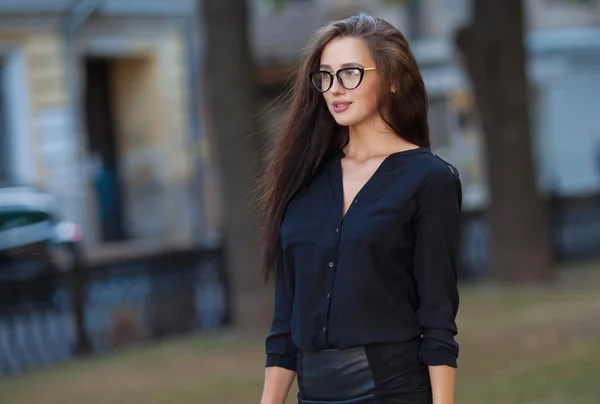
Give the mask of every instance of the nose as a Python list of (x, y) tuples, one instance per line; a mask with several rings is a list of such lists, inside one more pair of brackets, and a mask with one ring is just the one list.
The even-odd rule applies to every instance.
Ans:
[(335, 95), (344, 95), (346, 90), (341, 86), (337, 77), (338, 76), (334, 77), (333, 84), (330, 90), (331, 93)]

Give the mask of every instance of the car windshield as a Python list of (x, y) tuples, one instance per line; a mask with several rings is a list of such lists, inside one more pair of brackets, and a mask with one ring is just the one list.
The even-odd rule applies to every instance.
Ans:
[(26, 226), (46, 221), (50, 219), (48, 215), (44, 212), (30, 211), (9, 211), (7, 212), (0, 212), (0, 231), (2, 231), (18, 227)]
[(53, 220), (46, 212), (22, 209), (20, 210), (10, 210), (0, 211), (0, 249), (10, 248), (51, 239), (54, 235), (53, 230)]

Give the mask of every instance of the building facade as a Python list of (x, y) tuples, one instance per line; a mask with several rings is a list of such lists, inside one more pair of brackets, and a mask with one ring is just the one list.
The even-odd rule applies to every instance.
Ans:
[(9, 184), (34, 184), (47, 190), (59, 200), (64, 216), (83, 225), (86, 242), (93, 244), (129, 240), (142, 240), (172, 245), (186, 245), (193, 241), (198, 199), (193, 190), (195, 169), (194, 152), (201, 129), (198, 121), (197, 102), (193, 93), (195, 69), (195, 9), (193, 0), (72, 1), (0, 0), (1, 111), (2, 129), (0, 140), (3, 147), (0, 179)]
[[(196, 0), (79, 0), (20, 0), (0, 0), (0, 183), (37, 184), (57, 196), (67, 218), (82, 224), (89, 244), (136, 241), (176, 246), (188, 245), (212, 230), (218, 238), (222, 214), (216, 190), (218, 179), (213, 166), (204, 153), (204, 123), (198, 88), (201, 27), (196, 26)], [(483, 209), (488, 196), (481, 134), (467, 78), (452, 41), (453, 32), (469, 19), (470, 3), (466, 0), (422, 0), (411, 2), (405, 7), (391, 6), (382, 0), (289, 0), (283, 9), (275, 10), (271, 1), (250, 1), (252, 19), (250, 32), (265, 102), (269, 103), (287, 85), (288, 71), (313, 33), (325, 23), (362, 9), (383, 18), (402, 29), (410, 39), (430, 95), (430, 126), (434, 151), (458, 166), (463, 178), (466, 209)], [(558, 0), (527, 0), (529, 70), (532, 86), (535, 141), (540, 186), (566, 196), (600, 192), (600, 128), (594, 114), (599, 110), (600, 60), (599, 2), (584, 6)], [(279, 117), (276, 109), (270, 109), (273, 121)]]

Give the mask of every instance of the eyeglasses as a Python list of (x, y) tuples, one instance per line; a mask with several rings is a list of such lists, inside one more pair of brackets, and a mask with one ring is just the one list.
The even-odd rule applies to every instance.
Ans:
[(334, 76), (336, 76), (339, 83), (345, 90), (352, 90), (358, 87), (361, 83), (363, 79), (365, 71), (377, 70), (375, 67), (366, 68), (360, 67), (346, 67), (348, 68), (343, 68), (334, 73), (322, 70), (310, 73), (310, 79), (316, 90), (322, 93), (327, 92), (333, 85)]

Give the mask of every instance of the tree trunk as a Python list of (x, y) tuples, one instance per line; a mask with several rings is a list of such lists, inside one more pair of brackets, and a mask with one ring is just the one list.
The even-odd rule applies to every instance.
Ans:
[(460, 30), (456, 38), (456, 44), (463, 54), (470, 77), (483, 127), (487, 160), (491, 202), (488, 211), (488, 217), (491, 229), (491, 273), (502, 281), (525, 283), (530, 282), (544, 282), (552, 279), (549, 230), (542, 199), (538, 190), (533, 161), (529, 108), (529, 85), (526, 72), (526, 52), (524, 46), (524, 14), (522, 0), (473, 0), (473, 19), (470, 25)]
[(219, 167), (225, 229), (226, 264), (231, 284), (234, 324), (240, 329), (264, 329), (271, 314), (269, 309), (270, 295), (261, 284), (258, 236), (258, 211), (252, 202), (254, 186), (260, 163), (261, 142), (257, 127), (258, 97), (256, 74), (249, 38), (248, 25), (249, 18), (246, 0), (201, 0), (205, 38), (205, 62), (207, 98), (206, 108), (211, 122), (210, 128)]

